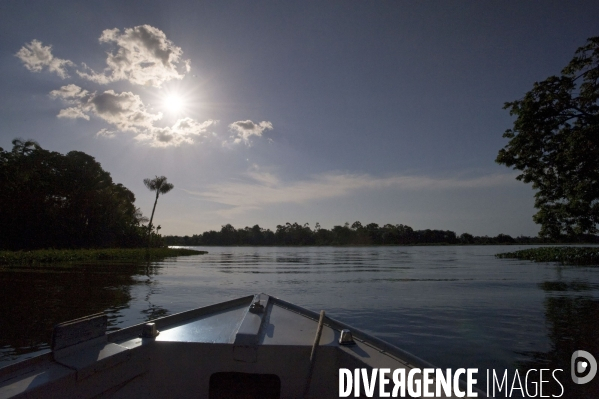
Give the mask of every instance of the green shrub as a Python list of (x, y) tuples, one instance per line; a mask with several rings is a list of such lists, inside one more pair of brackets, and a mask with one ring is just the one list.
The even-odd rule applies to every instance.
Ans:
[(494, 255), (498, 258), (513, 258), (538, 262), (558, 262), (562, 264), (575, 265), (599, 265), (599, 247), (540, 247), (499, 254)]

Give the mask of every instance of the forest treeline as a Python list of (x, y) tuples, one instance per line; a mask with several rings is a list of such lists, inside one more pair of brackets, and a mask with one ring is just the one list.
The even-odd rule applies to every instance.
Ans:
[(295, 245), (299, 246), (358, 245), (481, 244), (527, 244), (569, 242), (599, 243), (599, 237), (588, 235), (558, 239), (520, 236), (516, 238), (501, 233), (494, 237), (476, 236), (466, 233), (460, 235), (448, 230), (417, 230), (402, 224), (380, 226), (375, 223), (363, 225), (359, 222), (335, 226), (331, 229), (322, 228), (317, 222), (313, 229), (308, 224), (288, 223), (276, 226), (276, 230), (264, 229), (258, 225), (237, 229), (228, 223), (218, 231), (213, 230), (191, 236), (166, 236), (162, 238), (153, 231), (149, 241), (147, 221), (135, 205), (135, 195), (121, 184), (115, 184), (110, 176), (92, 156), (74, 150), (64, 155), (43, 149), (35, 141), (14, 139), (12, 151), (0, 150), (0, 250), (26, 250), (46, 248), (121, 248), (146, 246), (150, 241), (152, 246), (171, 245), (206, 246), (276, 246)]
[(0, 150), (0, 249), (20, 250), (25, 249), (58, 248), (140, 247), (148, 244), (147, 231), (142, 228), (143, 218), (139, 209), (135, 207), (135, 195), (121, 184), (115, 184), (110, 176), (92, 156), (78, 151), (71, 151), (65, 155), (43, 149), (35, 141), (14, 139), (12, 151)]
[[(310, 228), (309, 224), (288, 223), (277, 226), (275, 231), (262, 228), (258, 225), (237, 229), (230, 224), (222, 226), (220, 231), (213, 230), (191, 236), (164, 236), (163, 241), (168, 245), (199, 246), (280, 246), (290, 245), (305, 246), (364, 245), (411, 245), (434, 244), (531, 244), (555, 242), (537, 237), (520, 236), (515, 238), (505, 234), (500, 234), (494, 237), (484, 236), (475, 236), (468, 233), (464, 233), (458, 236), (455, 232), (447, 230), (415, 230), (409, 226), (401, 224), (380, 226), (375, 223), (364, 225), (357, 220), (351, 226), (347, 223), (329, 229), (321, 228), (317, 222), (314, 228)], [(599, 242), (598, 238), (594, 236), (585, 236), (577, 239), (586, 242)]]

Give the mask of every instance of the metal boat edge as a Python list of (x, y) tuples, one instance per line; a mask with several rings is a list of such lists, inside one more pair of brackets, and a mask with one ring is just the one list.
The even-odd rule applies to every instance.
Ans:
[[(228, 356), (232, 348), (234, 360), (243, 364), (231, 363), (231, 373), (241, 375), (252, 371), (252, 363), (257, 364), (257, 353), (282, 348), (275, 357), (291, 356), (293, 362), (298, 353), (307, 353), (312, 345), (312, 350), (305, 393), (300, 392), (300, 384), (282, 391), (281, 397), (336, 397), (331, 386), (338, 386), (338, 381), (328, 381), (329, 386), (322, 390), (314, 389), (311, 379), (313, 366), (312, 357), (316, 349), (328, 347), (321, 356), (330, 356), (330, 349), (342, 350), (345, 357), (350, 356), (357, 358), (351, 364), (361, 364), (368, 368), (387, 367), (391, 364), (407, 369), (435, 368), (430, 363), (402, 349), (342, 322), (299, 306), (265, 294), (256, 294), (242, 297), (170, 315), (109, 332), (105, 332), (106, 324), (105, 315), (95, 315), (56, 325), (53, 337), (53, 351), (0, 368), (0, 398), (47, 397), (46, 393), (72, 394), (65, 387), (76, 386), (79, 380), (85, 388), (73, 393), (73, 397), (129, 397), (132, 391), (129, 386), (140, 385), (140, 376), (152, 374), (152, 358), (164, 358), (164, 354), (155, 355), (150, 349), (154, 342), (160, 341), (161, 347), (176, 347), (179, 354), (189, 350), (217, 350)], [(219, 340), (197, 341), (188, 338), (169, 340), (168, 334), (188, 327), (221, 314), (225, 314), (237, 312), (229, 318), (237, 323), (230, 335)], [(274, 344), (266, 345), (267, 336), (273, 338), (265, 328), (276, 306), (278, 312), (291, 312), (283, 320), (289, 320), (291, 314), (295, 314), (293, 324), (313, 326), (318, 324), (317, 340), (311, 344), (315, 330), (298, 333), (299, 337), (291, 337), (291, 343), (282, 343), (281, 338)], [(345, 347), (341, 341), (335, 342), (346, 330), (357, 343), (356, 347)], [(100, 348), (93, 350), (95, 358), (82, 360), (82, 352), (90, 352), (90, 348)], [(327, 330), (327, 344), (319, 343), (322, 328)], [(339, 370), (328, 370), (331, 379), (339, 377)], [(136, 356), (131, 354), (143, 351), (144, 347), (151, 355)], [(466, 391), (466, 382), (460, 379), (460, 388)], [(253, 372), (264, 373), (265, 368), (261, 366)], [(385, 365), (375, 364), (379, 358), (384, 360)], [(321, 359), (316, 369), (322, 374)], [(486, 397), (481, 391), (475, 389), (479, 397)], [(32, 383), (43, 375), (37, 386)], [(298, 370), (300, 377), (307, 373), (303, 370)], [(147, 396), (148, 392), (139, 391), (141, 396)], [(59, 388), (54, 392), (54, 380)], [(277, 359), (279, 366), (284, 363), (281, 359)], [(285, 353), (293, 350), (293, 356)], [(209, 397), (206, 391), (201, 397)], [(98, 388), (103, 382), (107, 386)], [(339, 363), (328, 361), (329, 365)]]

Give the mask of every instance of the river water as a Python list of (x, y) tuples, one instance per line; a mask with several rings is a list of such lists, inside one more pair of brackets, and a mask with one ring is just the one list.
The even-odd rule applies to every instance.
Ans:
[(561, 368), (569, 371), (572, 352), (581, 348), (599, 356), (599, 268), (562, 266), (555, 264), (495, 258), (493, 254), (527, 248), (532, 246), (415, 246), (411, 247), (197, 247), (208, 254), (141, 264), (98, 263), (37, 268), (23, 267), (0, 270), (0, 366), (47, 351), (52, 327), (56, 323), (102, 311), (108, 313), (111, 330), (145, 321), (150, 319), (255, 293), (264, 292), (315, 311), (323, 309), (332, 317), (379, 337), (440, 367), (492, 369), (537, 368)]

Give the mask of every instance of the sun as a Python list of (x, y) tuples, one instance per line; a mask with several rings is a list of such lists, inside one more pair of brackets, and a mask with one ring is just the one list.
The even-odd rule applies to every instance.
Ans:
[(185, 102), (181, 96), (177, 94), (171, 93), (166, 96), (163, 101), (164, 106), (168, 112), (174, 114), (178, 114), (183, 112), (185, 107)]
[(162, 88), (152, 94), (153, 99), (152, 104), (152, 108), (159, 112), (168, 120), (176, 120), (185, 117), (190, 117), (194, 113), (194, 109), (198, 106), (197, 93), (193, 87), (185, 86), (181, 84), (172, 84)]

